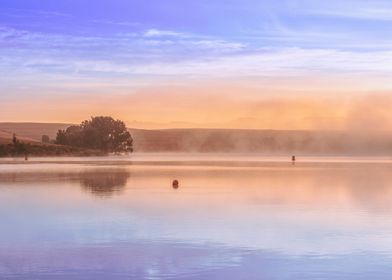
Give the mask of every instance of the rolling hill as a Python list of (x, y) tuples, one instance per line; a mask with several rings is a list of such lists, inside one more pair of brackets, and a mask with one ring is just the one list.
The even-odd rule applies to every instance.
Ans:
[[(52, 139), (56, 138), (56, 134), (59, 129), (65, 129), (72, 124), (56, 123), (22, 123), (4, 122), (0, 122), (0, 131), (12, 135), (14, 133), (19, 137), (25, 137), (39, 141), (41, 141), (42, 135), (48, 135)], [(0, 136), (1, 138), (1, 133)]]
[[(392, 133), (383, 133), (328, 131), (270, 130), (234, 129), (169, 129), (155, 130), (129, 129), (134, 139), (134, 146), (135, 152), (217, 152), (226, 153), (233, 152), (279, 154), (295, 153), (304, 154), (372, 154), (392, 155)], [(19, 139), (26, 141), (39, 141), (44, 134), (54, 139), (58, 129), (63, 129), (71, 125), (60, 123), (0, 123), (0, 141), (10, 141), (12, 133), (16, 133)]]

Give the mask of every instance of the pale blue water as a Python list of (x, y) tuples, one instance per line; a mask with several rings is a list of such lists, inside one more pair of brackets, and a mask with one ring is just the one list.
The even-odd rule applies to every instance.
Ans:
[[(392, 279), (392, 162), (387, 158), (302, 158), (294, 165), (284, 159), (226, 158), (198, 157), (166, 158), (151, 156), (144, 158), (139, 154), (139, 158), (65, 159), (33, 159), (29, 161), (4, 159), (0, 161), (0, 279)], [(179, 180), (179, 187), (174, 189), (171, 182), (175, 179)]]

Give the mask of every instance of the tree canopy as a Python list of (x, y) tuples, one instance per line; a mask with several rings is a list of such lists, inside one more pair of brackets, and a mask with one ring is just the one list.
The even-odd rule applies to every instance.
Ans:
[(83, 121), (80, 125), (73, 125), (64, 130), (59, 130), (57, 134), (56, 141), (57, 144), (65, 145), (89, 149), (94, 149), (104, 151), (108, 153), (132, 152), (133, 150), (132, 146), (133, 140), (123, 121), (119, 120), (115, 120), (111, 117), (107, 116), (99, 116), (97, 117), (91, 117), (91, 119)]

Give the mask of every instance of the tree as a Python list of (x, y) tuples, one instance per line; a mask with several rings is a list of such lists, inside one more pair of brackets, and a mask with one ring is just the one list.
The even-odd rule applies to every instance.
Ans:
[(19, 141), (19, 139), (17, 139), (16, 135), (14, 132), (12, 140), (12, 144), (13, 154), (16, 155), (25, 155), (27, 156), (29, 149), (28, 150), (29, 145)]
[(50, 143), (50, 139), (48, 135), (42, 135), (41, 142), (44, 143)]
[(79, 125), (70, 126), (65, 130), (59, 130), (56, 139), (56, 143), (59, 144), (104, 151), (109, 153), (113, 152), (117, 153), (124, 152), (132, 152), (133, 139), (132, 138), (124, 123), (120, 120), (115, 120), (111, 117), (103, 116), (93, 117), (89, 120), (84, 121)]
[(18, 142), (18, 140), (15, 133), (13, 133), (12, 142), (15, 146)]

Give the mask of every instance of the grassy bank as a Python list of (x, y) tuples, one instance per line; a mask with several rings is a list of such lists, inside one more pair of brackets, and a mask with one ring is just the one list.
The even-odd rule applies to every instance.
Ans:
[(49, 156), (103, 156), (106, 154), (100, 151), (84, 149), (74, 147), (58, 145), (51, 144), (31, 143), (20, 143), (19, 145), (9, 144), (0, 144), (0, 157), (15, 157), (36, 156), (40, 157)]

